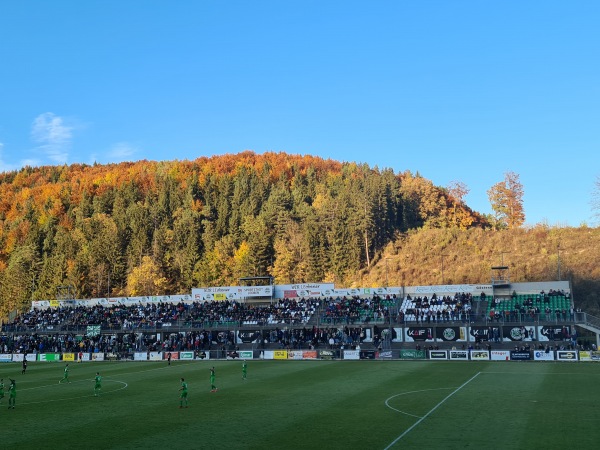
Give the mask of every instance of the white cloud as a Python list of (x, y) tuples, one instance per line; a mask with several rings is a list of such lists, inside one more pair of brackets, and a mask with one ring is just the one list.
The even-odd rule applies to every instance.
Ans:
[(51, 112), (46, 112), (35, 118), (32, 125), (31, 134), (32, 139), (39, 144), (37, 149), (44, 152), (54, 163), (63, 163), (67, 162), (72, 135), (73, 127), (67, 125), (62, 117), (58, 116)]
[(131, 159), (130, 157), (137, 153), (138, 149), (134, 146), (126, 142), (120, 142), (113, 145), (109, 151), (108, 155), (111, 160), (118, 160), (122, 161)]

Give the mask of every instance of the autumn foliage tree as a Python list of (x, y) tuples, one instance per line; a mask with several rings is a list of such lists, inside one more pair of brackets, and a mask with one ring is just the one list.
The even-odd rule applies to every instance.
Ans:
[(519, 179), (519, 175), (513, 172), (506, 172), (504, 180), (492, 186), (487, 192), (495, 218), (497, 228), (504, 228), (513, 229), (522, 226), (525, 220), (525, 216), (523, 204), (523, 187)]
[(484, 224), (482, 216), (473, 212), (459, 199), (423, 177), (355, 163), (342, 163), (317, 157), (268, 152), (260, 155), (248, 151), (237, 154), (198, 158), (192, 161), (144, 161), (110, 164), (30, 167), (0, 174), (0, 300), (5, 310), (27, 306), (30, 301), (55, 298), (58, 287), (68, 285), (77, 298), (188, 293), (195, 286), (236, 285), (240, 277), (271, 275), (279, 282), (316, 282), (333, 279), (339, 284), (350, 283), (357, 272), (373, 265), (386, 247), (398, 234), (420, 227), (439, 228), (454, 227), (467, 228)]

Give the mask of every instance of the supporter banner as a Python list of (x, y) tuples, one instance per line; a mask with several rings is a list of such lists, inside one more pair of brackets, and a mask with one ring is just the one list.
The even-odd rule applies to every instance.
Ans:
[(215, 300), (215, 293), (221, 298), (223, 294), (226, 299), (239, 299), (235, 291), (235, 287), (211, 287), (209, 288), (196, 288), (192, 289), (192, 297), (193, 301), (211, 301)]
[(237, 293), (242, 299), (246, 298), (261, 297), (272, 297), (273, 293), (273, 286), (244, 286), (238, 287), (238, 291)]
[(372, 328), (368, 327), (363, 329), (360, 335), (361, 341), (362, 342), (366, 342), (368, 343), (373, 342)]
[(328, 297), (334, 295), (334, 283), (299, 283), (301, 284), (296, 284), (274, 285), (274, 297), (279, 298), (313, 297), (319, 297), (323, 296)]
[(409, 342), (422, 341), (420, 342), (429, 341), (433, 341), (433, 329), (430, 327), (407, 327), (405, 335), (405, 342)]
[(403, 342), (403, 329), (401, 328), (393, 328), (392, 337), (392, 342)]
[(414, 294), (418, 295), (425, 294), (445, 294), (466, 293), (470, 293), (474, 296), (479, 295), (483, 292), (487, 295), (491, 295), (493, 291), (492, 285), (481, 285), (462, 284), (458, 285), (444, 285), (422, 286), (406, 287), (404, 291), (408, 294)]
[(300, 360), (303, 359), (303, 353), (300, 349), (300, 351), (297, 350), (287, 351), (287, 358), (290, 359)]
[(38, 361), (47, 361), (51, 362), (60, 361), (60, 354), (56, 353), (41, 353), (43, 354), (38, 354)]
[(0, 362), (11, 362), (12, 360), (12, 354), (0, 354)]
[(448, 359), (447, 352), (448, 351), (442, 350), (430, 350), (429, 353), (429, 358), (432, 360), (446, 360)]
[(539, 341), (546, 341), (563, 340), (569, 338), (569, 332), (568, 327), (559, 325), (555, 325), (551, 326), (538, 326), (538, 337)]
[(554, 351), (550, 350), (549, 351), (541, 350), (534, 350), (533, 353), (533, 359), (536, 361), (552, 361), (555, 359), (554, 356)]
[(459, 360), (468, 361), (468, 351), (466, 350), (450, 350), (449, 353), (449, 359), (452, 360)]
[(510, 354), (510, 359), (513, 360), (531, 360), (531, 352), (527, 351), (511, 351)]
[(87, 327), (86, 334), (91, 337), (100, 335), (101, 330), (101, 326), (99, 325), (88, 325)]
[(466, 331), (464, 327), (436, 327), (436, 338), (443, 341), (466, 341), (465, 337)]
[(273, 297), (273, 286), (269, 285), (270, 286), (239, 286), (219, 287), (197, 288), (192, 289), (192, 297), (194, 301), (221, 301), (229, 299), (230, 300), (242, 300), (247, 298), (264, 297)]
[(105, 354), (103, 353), (92, 353), (91, 357), (92, 361), (104, 361), (105, 359)]
[(392, 351), (390, 350), (388, 351), (382, 351), (380, 352), (375, 356), (379, 359), (392, 359)]
[[(180, 355), (179, 352), (163, 352), (163, 358), (164, 360), (168, 360), (169, 354), (171, 355), (171, 360), (178, 360), (180, 359)], [(191, 351), (190, 353), (192, 353)]]
[(592, 351), (591, 353), (591, 357), (592, 361), (600, 361), (600, 351)]
[(318, 355), (317, 351), (315, 350), (309, 350), (303, 352), (303, 358), (306, 359), (317, 359)]
[(245, 359), (253, 359), (253, 351), (241, 351), (239, 352), (240, 358)]
[(147, 361), (148, 359), (148, 353), (146, 352), (135, 352), (134, 355), (134, 360), (137, 361)]
[(560, 361), (576, 361), (578, 360), (578, 356), (577, 351), (560, 351), (560, 350), (556, 352), (557, 354), (557, 360)]
[(485, 350), (471, 350), (470, 355), (470, 359), (474, 361), (477, 360), (489, 360), (489, 351)]
[(63, 353), (62, 356), (62, 360), (65, 361), (75, 361), (75, 353)]
[(360, 351), (360, 359), (375, 359), (375, 351), (369, 350), (364, 350)]
[(162, 360), (162, 352), (148, 352), (147, 356), (148, 358), (148, 360), (154, 361), (158, 361)]
[(360, 351), (354, 350), (344, 350), (343, 355), (343, 359), (348, 360), (359, 360), (360, 358)]
[(196, 358), (202, 360), (206, 360), (210, 359), (210, 352), (200, 351), (196, 353)]
[(377, 295), (382, 297), (388, 295), (397, 295), (397, 296), (402, 294), (402, 287), (378, 287), (376, 288), (366, 288), (363, 290), (365, 295)]
[(424, 350), (412, 350), (408, 349), (404, 350), (404, 349), (400, 351), (400, 358), (403, 359), (426, 359), (426, 351)]
[(321, 359), (330, 360), (335, 359), (335, 352), (331, 350), (319, 350), (318, 352), (320, 360)]
[(256, 343), (260, 342), (261, 336), (261, 330), (239, 330), (237, 333), (237, 338), (236, 340), (238, 344), (242, 343), (247, 344), (252, 343)]
[(168, 303), (192, 302), (192, 297), (188, 294), (177, 294), (179, 295), (159, 296), (122, 297), (108, 298), (78, 299), (74, 300), (50, 300), (32, 301), (32, 308), (43, 309), (68, 306), (76, 306), (91, 307), (99, 305), (104, 306), (124, 305), (129, 306), (139, 304), (157, 303), (161, 302)]
[(273, 359), (280, 360), (286, 360), (287, 358), (287, 351), (285, 350), (277, 350), (273, 351)]
[(388, 295), (393, 296), (391, 295), (401, 296), (403, 292), (401, 287), (388, 287), (386, 288), (382, 287), (380, 288), (360, 288), (338, 289), (333, 289), (330, 294), (323, 293), (324, 296), (344, 297), (363, 296), (372, 296), (377, 295), (381, 297), (384, 297)]
[(492, 350), (490, 353), (490, 359), (495, 361), (506, 360), (506, 361), (510, 360), (510, 351), (498, 350)]
[(521, 326), (502, 326), (503, 334), (503, 341), (520, 341), (524, 340), (524, 335)]
[(471, 342), (475, 342), (492, 341), (494, 340), (494, 336), (499, 337), (499, 328), (497, 327), (475, 326), (471, 326), (469, 330), (469, 334), (468, 339)]
[(589, 351), (580, 351), (579, 354), (579, 361), (592, 361), (591, 354), (591, 352)]

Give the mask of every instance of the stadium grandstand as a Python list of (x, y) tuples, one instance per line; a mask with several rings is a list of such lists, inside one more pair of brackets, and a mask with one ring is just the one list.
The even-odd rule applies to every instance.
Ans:
[[(506, 350), (528, 352), (536, 350), (597, 350), (599, 327), (594, 318), (576, 309), (569, 282), (565, 280), (533, 283), (509, 283), (474, 285), (435, 285), (427, 286), (338, 289), (332, 284), (313, 284), (217, 287), (193, 289), (189, 295), (83, 299), (65, 297), (44, 301), (34, 301), (29, 310), (2, 324), (0, 353), (11, 354), (73, 353), (91, 355), (105, 352), (117, 359), (129, 359), (142, 352), (193, 352), (194, 357), (223, 358), (239, 356), (240, 352), (252, 357), (260, 357), (269, 351), (322, 351), (329, 357), (342, 358), (346, 350), (357, 352), (361, 358), (400, 357), (407, 350), (426, 352), (449, 350)], [(583, 328), (595, 332), (595, 339), (583, 339), (578, 336)]]

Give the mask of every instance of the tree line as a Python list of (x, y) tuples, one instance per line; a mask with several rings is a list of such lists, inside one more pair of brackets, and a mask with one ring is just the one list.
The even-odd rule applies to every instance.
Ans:
[[(61, 295), (83, 298), (187, 293), (193, 287), (237, 284), (241, 276), (273, 275), (277, 283), (320, 282), (350, 283), (358, 271), (370, 267), (386, 245), (406, 231), (423, 228), (449, 228), (464, 230), (475, 227), (516, 226), (520, 223), (501, 219), (510, 209), (500, 211), (495, 218), (472, 211), (463, 201), (467, 187), (459, 183), (445, 189), (418, 175), (352, 163), (343, 163), (311, 156), (245, 152), (239, 154), (199, 158), (193, 161), (143, 161), (115, 164), (30, 167), (0, 174), (0, 303), (3, 314), (36, 299), (51, 299)], [(512, 186), (506, 185), (495, 194), (497, 204), (504, 202)]]

